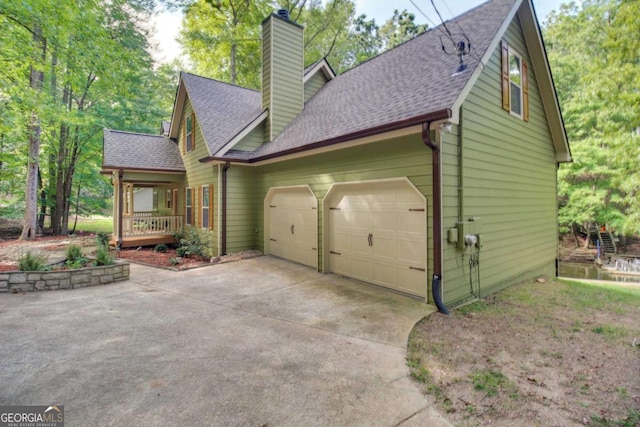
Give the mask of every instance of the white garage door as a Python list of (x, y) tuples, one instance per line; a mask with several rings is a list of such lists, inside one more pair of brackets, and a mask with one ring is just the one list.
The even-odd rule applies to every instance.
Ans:
[(387, 287), (404, 292), (425, 297), (427, 293), (426, 255), (427, 251), (426, 214), (426, 200), (408, 180), (398, 180), (334, 185), (327, 196), (327, 202), (324, 206), (328, 211), (328, 238), (329, 270), (335, 273)]
[(266, 252), (272, 255), (290, 260), (316, 268), (318, 260), (317, 244), (318, 240), (317, 225), (317, 199), (307, 185), (303, 187), (291, 187), (271, 188), (265, 199), (265, 213), (266, 237), (265, 244)]

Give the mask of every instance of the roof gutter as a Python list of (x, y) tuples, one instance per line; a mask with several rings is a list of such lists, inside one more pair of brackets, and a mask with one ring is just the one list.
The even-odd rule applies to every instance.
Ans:
[(424, 144), (431, 149), (432, 155), (432, 184), (433, 200), (432, 204), (433, 208), (433, 228), (434, 250), (434, 270), (432, 278), (432, 293), (433, 299), (439, 311), (444, 314), (450, 314), (442, 299), (442, 223), (441, 200), (441, 182), (440, 159), (440, 150), (437, 144), (432, 141), (430, 136), (431, 128), (431, 121), (428, 121), (422, 124), (422, 139)]
[(208, 163), (218, 161), (237, 163), (251, 164), (276, 158), (300, 153), (366, 137), (402, 129), (413, 126), (451, 118), (452, 114), (452, 110), (448, 108), (426, 114), (382, 125), (369, 128), (335, 137), (298, 147), (249, 159), (239, 159), (209, 156), (198, 160), (202, 163)]

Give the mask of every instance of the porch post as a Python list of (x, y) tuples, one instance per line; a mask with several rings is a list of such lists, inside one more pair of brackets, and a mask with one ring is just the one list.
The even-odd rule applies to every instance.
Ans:
[(123, 170), (119, 169), (118, 172), (118, 210), (117, 215), (118, 219), (117, 224), (117, 238), (116, 249), (118, 250), (122, 247), (123, 239), (123, 203)]

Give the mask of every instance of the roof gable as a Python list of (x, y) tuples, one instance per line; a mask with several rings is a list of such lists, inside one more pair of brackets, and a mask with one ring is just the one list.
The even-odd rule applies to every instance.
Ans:
[(180, 120), (187, 97), (191, 103), (198, 124), (200, 128), (210, 155), (216, 153), (245, 128), (248, 123), (256, 119), (262, 112), (260, 105), (261, 99), (259, 92), (204, 77), (182, 72), (175, 100), (169, 136), (174, 139), (178, 137), (180, 126)]
[(514, 4), (503, 23), (481, 58), (480, 66), (477, 66), (453, 105), (451, 122), (459, 123), (459, 115), (460, 107), (480, 76), (484, 67), (490, 60), (513, 20), (518, 16), (522, 30), (534, 73), (536, 77), (543, 105), (549, 126), (558, 162), (571, 162), (572, 158), (564, 124), (541, 32), (531, 0), (517, 0)]

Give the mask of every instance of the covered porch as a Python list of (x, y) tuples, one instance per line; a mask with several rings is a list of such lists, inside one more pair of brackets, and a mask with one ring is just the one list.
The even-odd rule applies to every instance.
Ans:
[(113, 232), (110, 242), (114, 246), (123, 248), (173, 243), (175, 233), (182, 231), (184, 204), (179, 195), (184, 193), (186, 173), (177, 143), (164, 134), (158, 135), (141, 134), (104, 129), (104, 149), (102, 173), (110, 176), (113, 187)]
[(159, 179), (158, 173), (150, 174), (144, 174), (124, 171), (114, 174), (114, 229), (109, 243), (116, 247), (123, 248), (155, 245), (160, 244), (171, 244), (175, 242), (175, 234), (183, 230), (185, 216), (178, 213), (182, 211), (179, 198), (182, 191), (182, 174), (162, 174), (164, 179)]

